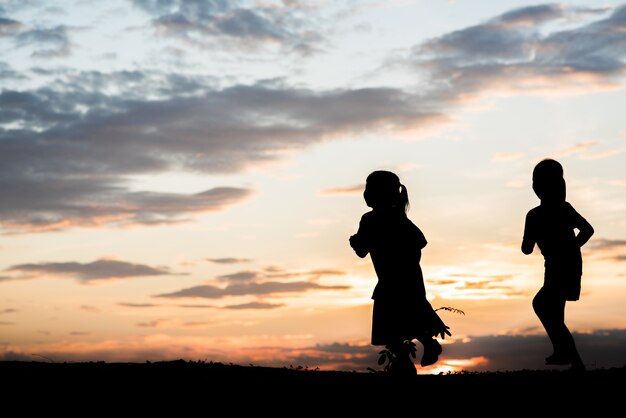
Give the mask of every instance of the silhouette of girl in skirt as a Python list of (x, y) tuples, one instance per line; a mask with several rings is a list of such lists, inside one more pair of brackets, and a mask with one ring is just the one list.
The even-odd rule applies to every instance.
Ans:
[(422, 232), (406, 215), (409, 204), (407, 188), (401, 184), (397, 175), (388, 171), (374, 171), (367, 177), (364, 195), (365, 202), (372, 210), (364, 214), (360, 221), (357, 233), (350, 237), (349, 243), (358, 256), (362, 258), (370, 255), (378, 280), (372, 295), (374, 302), (372, 324), (371, 344), (385, 346), (395, 355), (399, 362), (396, 366), (408, 371), (416, 369), (411, 359), (409, 343), (416, 338), (423, 346), (424, 352), (420, 363), (423, 367), (436, 363), (443, 349), (435, 338), (438, 334), (443, 338), (450, 333), (427, 299), (422, 271), (420, 266), (421, 250), (426, 246), (427, 242)]

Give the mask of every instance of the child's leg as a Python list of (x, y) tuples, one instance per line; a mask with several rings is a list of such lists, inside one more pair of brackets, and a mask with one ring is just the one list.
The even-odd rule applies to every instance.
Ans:
[(569, 350), (571, 362), (571, 370), (581, 371), (586, 369), (583, 362), (581, 357), (576, 347), (574, 339), (568, 329), (568, 336), (564, 340), (566, 343)]
[(552, 357), (552, 361), (561, 361), (562, 364), (569, 364), (569, 356), (566, 356), (566, 351), (563, 342), (563, 338), (564, 316), (563, 312), (565, 303), (561, 303), (553, 294), (542, 287), (535, 296), (532, 302), (533, 309), (540, 320), (552, 344), (554, 353), (547, 359), (548, 363)]
[(564, 337), (564, 342), (570, 354), (571, 360), (571, 370), (584, 370), (586, 369), (584, 365), (583, 361), (577, 349), (573, 336), (565, 324), (563, 324), (566, 331), (566, 335)]
[(533, 300), (533, 307), (535, 312), (542, 323), (553, 345), (554, 353), (546, 359), (546, 364), (555, 364), (560, 365), (571, 364), (580, 367), (584, 367), (582, 361), (576, 348), (572, 334), (564, 323), (564, 318), (565, 300), (542, 287)]

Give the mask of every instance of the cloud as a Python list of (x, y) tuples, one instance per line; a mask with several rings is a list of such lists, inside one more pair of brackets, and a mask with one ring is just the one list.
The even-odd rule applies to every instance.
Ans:
[(325, 41), (324, 31), (314, 17), (315, 8), (300, 2), (285, 2), (262, 6), (245, 7), (241, 1), (212, 1), (202, 2), (186, 0), (132, 0), (137, 7), (154, 17), (151, 23), (156, 32), (162, 35), (182, 40), (185, 44), (201, 48), (237, 48), (256, 53), (260, 49), (269, 49), (278, 45), (281, 50), (307, 55), (317, 51)]
[(151, 303), (118, 303), (118, 306), (121, 306), (129, 308), (151, 308), (163, 306), (174, 306), (178, 308), (189, 309), (228, 309), (233, 310), (256, 309), (273, 309), (285, 306), (285, 304), (281, 303), (255, 302), (251, 302), (247, 303), (242, 303), (234, 305), (219, 306), (200, 304), (163, 305)]
[(15, 322), (5, 321), (0, 321), (0, 326), (6, 326), (15, 325)]
[(263, 295), (271, 295), (287, 293), (301, 293), (313, 290), (345, 290), (350, 288), (350, 286), (337, 285), (333, 286), (307, 282), (271, 282), (253, 283), (231, 284), (223, 288), (211, 285), (201, 285), (187, 288), (174, 292), (155, 295), (155, 297), (166, 298), (203, 298), (216, 299), (228, 296)]
[(0, 226), (10, 232), (41, 232), (59, 230), (74, 227), (96, 227), (104, 225), (117, 226), (170, 224), (189, 221), (186, 215), (220, 210), (244, 200), (251, 194), (250, 190), (237, 188), (220, 187), (189, 195), (176, 193), (148, 192), (133, 192), (114, 187), (96, 179), (65, 179), (52, 177), (46, 180), (19, 178), (14, 182), (0, 178), (0, 185), (14, 200), (0, 202), (0, 213), (5, 217), (0, 222)]
[(0, 358), (4, 361), (33, 361), (33, 354), (29, 355), (24, 353), (9, 350), (2, 353), (0, 353)]
[[(242, 271), (225, 275), (217, 276), (215, 280), (227, 283), (225, 287), (217, 286), (211, 284), (199, 285), (173, 292), (155, 295), (153, 297), (166, 298), (197, 298), (218, 299), (233, 296), (268, 296), (287, 293), (302, 293), (314, 290), (348, 290), (351, 286), (334, 285), (336, 286), (318, 284), (314, 282), (324, 276), (331, 276), (344, 275), (345, 271), (330, 269), (317, 269), (305, 271), (286, 271), (276, 266), (272, 266), (259, 271)], [(225, 306), (230, 309), (253, 309), (251, 308), (262, 309), (278, 306), (257, 301), (249, 304)], [(275, 279), (293, 279), (304, 278), (304, 281), (278, 281)]]
[(262, 271), (240, 271), (235, 273), (217, 276), (216, 280), (224, 282), (238, 283), (245, 282), (249, 282), (261, 279), (292, 278), (305, 277), (312, 280), (317, 279), (323, 276), (333, 276), (344, 275), (345, 271), (330, 269), (317, 269), (305, 271), (286, 271), (279, 267), (272, 266), (267, 268)]
[(377, 347), (366, 344), (361, 344), (337, 342), (326, 344), (317, 344), (314, 346), (305, 347), (291, 350), (283, 349), (286, 358), (283, 362), (288, 361), (291, 365), (295, 364), (301, 367), (314, 368), (319, 368), (325, 370), (356, 371), (365, 372), (369, 368), (382, 370), (382, 366), (377, 366), (378, 352), (384, 347)]
[(13, 308), (6, 308), (1, 310), (0, 309), (0, 314), (6, 314), (18, 312), (18, 310)]
[(248, 258), (223, 257), (225, 258), (207, 258), (208, 261), (219, 264), (228, 264), (247, 263), (252, 261), (252, 260)]
[[(20, 21), (4, 16), (0, 16), (0, 37), (6, 37), (11, 39), (17, 48), (29, 48), (33, 50), (30, 57), (37, 58), (47, 58), (66, 57), (71, 53), (72, 44), (69, 38), (69, 32), (72, 28), (65, 25), (60, 25), (48, 27), (26, 24)], [(0, 13), (3, 11), (0, 7)]]
[(252, 271), (242, 271), (240, 272), (219, 276), (216, 278), (218, 281), (233, 282), (249, 282), (254, 280), (259, 277), (259, 273)]
[(216, 306), (203, 304), (179, 304), (181, 305), (176, 305), (177, 307), (184, 308), (198, 308), (203, 309), (212, 308), (216, 308)]
[[(167, 307), (174, 307), (186, 309), (221, 309), (221, 307), (212, 305), (202, 304), (188, 304), (168, 305), (149, 303), (138, 303), (124, 302), (120, 302), (116, 304), (119, 306), (131, 308), (137, 308), (141, 309), (144, 308)], [(249, 305), (253, 305), (252, 303)]]
[(601, 238), (593, 238), (585, 245), (585, 252), (589, 251), (592, 254), (597, 256), (602, 259), (618, 262), (626, 261), (626, 257), (623, 253), (626, 246), (626, 240)]
[(74, 336), (87, 336), (92, 334), (91, 332), (81, 331), (73, 331), (69, 333), (69, 335)]
[[(445, 344), (439, 362), (429, 368), (418, 370), (422, 372), (431, 373), (433, 369), (469, 372), (531, 370), (549, 370), (555, 367), (544, 365), (544, 359), (551, 351), (549, 340), (545, 335), (488, 335), (464, 338)], [(369, 368), (382, 369), (377, 363), (379, 347), (363, 344), (335, 342), (330, 344), (323, 344), (290, 350), (284, 349), (286, 360), (295, 364), (326, 369), (365, 371)], [(574, 333), (577, 347), (588, 369), (616, 367), (623, 367), (626, 361), (623, 349), (626, 338), (626, 330), (617, 329), (613, 330), (597, 330), (590, 333)], [(418, 342), (418, 361), (423, 350)]]
[(621, 148), (616, 148), (594, 153), (584, 153), (580, 155), (580, 159), (591, 159), (589, 160), (603, 159), (611, 157), (622, 154), (626, 152), (626, 146)]
[(24, 26), (21, 22), (5, 17), (0, 16), (0, 37), (8, 36), (13, 34), (20, 30)]
[(175, 274), (164, 268), (158, 268), (140, 264), (136, 264), (122, 261), (103, 259), (87, 263), (69, 262), (34, 263), (14, 265), (4, 270), (9, 272), (30, 273), (35, 275), (35, 277), (41, 277), (49, 275), (75, 278), (78, 282), (87, 283), (117, 279), (125, 279), (129, 278), (166, 275)]
[(591, 141), (586, 141), (575, 144), (564, 149), (560, 150), (553, 154), (553, 158), (558, 158), (577, 153), (581, 153), (599, 144), (599, 141), (593, 140), (589, 140)]
[(346, 275), (345, 271), (333, 269), (317, 269), (301, 271), (289, 271), (277, 266), (269, 266), (260, 271), (242, 271), (231, 274), (218, 276), (215, 278), (219, 281), (235, 282), (250, 281), (262, 279), (291, 278), (298, 278), (303, 277), (312, 280), (318, 279), (324, 276), (335, 276)]
[(515, 299), (528, 296), (529, 291), (520, 288), (515, 283), (511, 282), (516, 276), (512, 274), (506, 274), (479, 276), (472, 274), (455, 273), (445, 275), (445, 278), (439, 279), (427, 278), (430, 285), (436, 287), (440, 296), (451, 300), (462, 299)]
[(224, 309), (238, 310), (257, 309), (273, 309), (285, 306), (285, 304), (278, 304), (258, 302), (251, 302), (249, 303), (230, 305), (224, 306)]
[[(246, 270), (215, 277), (215, 281), (220, 282), (220, 285), (210, 284), (205, 284), (194, 286), (176, 291), (153, 295), (152, 297), (159, 298), (174, 299), (189, 298), (218, 299), (243, 296), (261, 297), (274, 296), (286, 294), (298, 294), (313, 291), (328, 291), (347, 290), (352, 286), (340, 285), (328, 285), (317, 283), (324, 276), (340, 276), (345, 274), (343, 270), (329, 269), (316, 269), (300, 271), (289, 271), (277, 266), (269, 266), (257, 271)], [(193, 308), (240, 309), (271, 309), (285, 306), (281, 304), (268, 303), (262, 300), (255, 300), (246, 303), (222, 306), (187, 304), (176, 305), (183, 308)], [(151, 304), (130, 304), (126, 303), (119, 305), (133, 307), (151, 307)]]
[(65, 57), (69, 55), (71, 51), (71, 43), (68, 34), (68, 27), (63, 25), (49, 28), (38, 28), (21, 31), (15, 37), (16, 43), (19, 47), (34, 46), (35, 50), (31, 55), (36, 58), (46, 58)]
[[(494, 90), (525, 92), (546, 91), (557, 92), (576, 87), (589, 91), (618, 85), (626, 67), (626, 32), (622, 31), (626, 15), (626, 6), (601, 9), (546, 5), (517, 8), (480, 24), (445, 34), (414, 46), (403, 63), (425, 77), (427, 88), (391, 88), (387, 87), (312, 89), (275, 81), (228, 85), (216, 78), (142, 70), (111, 72), (35, 69), (30, 73), (46, 77), (46, 87), (4, 89), (0, 94), (0, 188), (4, 193), (0, 205), (0, 232), (39, 232), (79, 227), (150, 225), (189, 221), (199, 213), (225, 209), (252, 196), (252, 189), (211, 184), (197, 193), (168, 193), (132, 189), (132, 177), (175, 172), (232, 174), (285, 158), (286, 154), (349, 135), (375, 132), (415, 130), (446, 121), (455, 106)], [(134, 4), (154, 17), (152, 23), (173, 36), (202, 43), (207, 39), (252, 42), (256, 45), (274, 43), (296, 49), (296, 45), (315, 45), (308, 37), (312, 14), (303, 13), (302, 2), (279, 3), (276, 7), (245, 7), (238, 3), (218, 1), (204, 2), (176, 0), (136, 0)], [(324, 190), (325, 194), (358, 193), (353, 187)], [(68, 28), (60, 26), (52, 33), (60, 46)], [(29, 39), (41, 38), (41, 33), (32, 32)]]
[[(468, 368), (472, 371), (537, 369), (548, 368), (550, 366), (543, 366), (543, 360), (551, 351), (549, 339), (543, 335), (500, 335), (496, 336), (469, 337), (466, 343), (458, 342), (445, 346), (446, 358), (469, 358), (482, 357), (486, 358), (487, 362)], [(608, 367), (623, 367), (626, 361), (623, 349), (626, 339), (626, 330), (597, 330), (591, 333), (573, 333), (577, 347), (585, 364), (599, 368)]]
[(211, 309), (245, 310), (254, 309), (273, 309), (285, 306), (284, 304), (280, 304), (263, 302), (250, 302), (248, 303), (220, 306), (201, 304), (190, 304), (168, 305), (145, 303), (119, 303), (116, 305), (120, 306), (134, 308), (149, 308), (167, 306), (174, 306), (180, 308), (188, 308)]
[(160, 319), (156, 319), (158, 320), (154, 320), (145, 322), (141, 322), (136, 324), (137, 327), (148, 328), (157, 328), (163, 326), (167, 321), (168, 320)]
[(592, 250), (610, 250), (626, 246), (626, 240), (617, 239), (599, 238), (593, 238), (586, 244), (586, 248)]
[[(383, 369), (377, 365), (378, 353), (383, 347), (372, 346), (366, 341), (337, 341), (330, 343), (302, 343), (287, 345), (274, 345), (248, 337), (250, 349), (231, 346), (223, 339), (193, 338), (177, 335), (158, 338), (134, 338), (126, 340), (109, 340), (98, 342), (68, 342), (27, 347), (20, 351), (0, 348), (0, 360), (33, 360), (32, 353), (44, 358), (68, 362), (82, 361), (139, 362), (177, 359), (221, 361), (277, 367), (287, 367), (291, 365), (329, 370), (360, 371), (365, 372), (368, 368)], [(544, 359), (552, 350), (548, 337), (542, 334), (533, 335), (522, 332), (516, 334), (472, 336), (448, 340), (439, 361), (430, 368), (418, 368), (419, 372), (432, 373), (436, 370), (466, 371), (470, 372), (530, 370), (555, 370), (554, 366), (544, 366)], [(623, 348), (626, 344), (626, 329), (601, 329), (586, 333), (574, 333), (577, 347), (588, 369), (599, 369), (625, 366), (626, 360)], [(418, 343), (418, 362), (423, 350)], [(199, 326), (204, 324), (191, 324), (187, 326)], [(153, 321), (144, 324), (156, 325)]]
[[(73, 227), (147, 225), (185, 221), (184, 215), (224, 209), (249, 197), (252, 190), (235, 187), (215, 187), (196, 194), (169, 193), (131, 190), (127, 180), (128, 176), (179, 171), (210, 173), (233, 173), (250, 167), (284, 158), (284, 151), (302, 149), (340, 135), (375, 129), (407, 128), (440, 119), (441, 115), (420, 107), (419, 102), (401, 90), (384, 88), (372, 88), (319, 91), (262, 85), (236, 86), (220, 89), (211, 88), (202, 78), (167, 78), (136, 72), (111, 74), (109, 79), (96, 73), (81, 73), (60, 85), (25, 92), (6, 90), (0, 93), (0, 122), (12, 127), (0, 129), (0, 187), (4, 192), (0, 205), (0, 227), (17, 232), (57, 230)], [(123, 93), (105, 95), (102, 90), (123, 88)], [(140, 95), (160, 93), (161, 99), (149, 99)]]
[(561, 5), (547, 4), (546, 5), (530, 6), (512, 10), (501, 15), (492, 22), (508, 28), (519, 28), (530, 27), (562, 17), (565, 10)]
[[(461, 103), (489, 90), (525, 92), (547, 91), (556, 92), (577, 89), (586, 91), (617, 86), (626, 66), (624, 59), (626, 51), (626, 33), (622, 30), (626, 16), (626, 6), (598, 9), (556, 5), (519, 7), (483, 23), (437, 37), (413, 47), (410, 61), (415, 68), (428, 73), (432, 93), (451, 103)], [(572, 27), (573, 21), (578, 26)]]
[(341, 195), (357, 195), (363, 193), (365, 185), (363, 183), (358, 185), (351, 186), (345, 187), (337, 187), (324, 189), (320, 191), (320, 195), (324, 196)]
[(9, 86), (10, 81), (17, 82), (23, 82), (27, 78), (21, 71), (17, 71), (13, 69), (7, 64), (3, 62), (0, 62), (0, 76)]
[(200, 321), (193, 321), (189, 322), (186, 322), (182, 323), (182, 326), (185, 327), (193, 328), (194, 327), (204, 327), (204, 326), (213, 324), (212, 322)]
[(145, 303), (134, 303), (124, 302), (120, 302), (116, 304), (119, 306), (134, 308), (141, 308), (154, 307), (161, 306), (157, 304)]

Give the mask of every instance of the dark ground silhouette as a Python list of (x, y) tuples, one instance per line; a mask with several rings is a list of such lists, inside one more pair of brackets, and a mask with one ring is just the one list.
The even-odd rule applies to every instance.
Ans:
[(418, 414), (425, 402), (433, 413), (448, 415), (453, 412), (479, 412), (485, 415), (501, 416), (513, 411), (532, 411), (541, 404), (542, 417), (550, 415), (552, 401), (558, 398), (565, 402), (565, 409), (559, 405), (559, 416), (568, 411), (575, 412), (591, 407), (597, 416), (602, 410), (612, 411), (622, 395), (626, 368), (596, 369), (584, 372), (526, 370), (503, 372), (460, 373), (401, 377), (381, 372), (349, 372), (267, 367), (176, 360), (150, 363), (107, 363), (103, 362), (61, 363), (14, 361), (0, 361), (0, 374), (4, 388), (1, 394), (6, 409), (13, 401), (23, 408), (46, 406), (50, 412), (59, 411), (82, 410), (83, 404), (90, 412), (82, 416), (101, 411), (117, 411), (116, 415), (124, 416), (133, 411), (140, 411), (139, 416), (148, 416), (148, 411), (165, 412), (167, 408), (177, 408), (177, 416), (199, 415), (206, 416), (224, 416), (215, 410), (224, 407), (230, 408), (234, 416), (243, 411), (291, 413), (300, 415), (312, 412), (325, 412), (329, 416), (338, 411), (367, 412), (388, 408), (397, 408)]

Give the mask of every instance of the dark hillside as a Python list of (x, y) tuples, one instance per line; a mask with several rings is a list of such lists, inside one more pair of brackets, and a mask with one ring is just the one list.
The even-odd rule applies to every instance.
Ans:
[(267, 412), (302, 408), (301, 412), (321, 410), (330, 406), (346, 410), (370, 412), (387, 408), (402, 408), (419, 415), (420, 404), (427, 404), (428, 408), (446, 414), (453, 411), (483, 410), (493, 412), (512, 407), (516, 412), (534, 410), (542, 416), (551, 411), (555, 413), (577, 413), (592, 407), (595, 415), (603, 409), (620, 408), (626, 368), (617, 368), (576, 373), (565, 371), (536, 371), (528, 370), (492, 373), (462, 373), (438, 375), (419, 375), (401, 378), (382, 373), (342, 372), (232, 365), (178, 360), (152, 363), (115, 363), (93, 362), (84, 363), (0, 362), (0, 375), (4, 384), (3, 396), (10, 402), (27, 398), (37, 408), (52, 400), (66, 400), (66, 408), (84, 404), (106, 410), (115, 405), (123, 409), (164, 412), (161, 408), (193, 409), (203, 416), (202, 407), (208, 411), (224, 407)]

